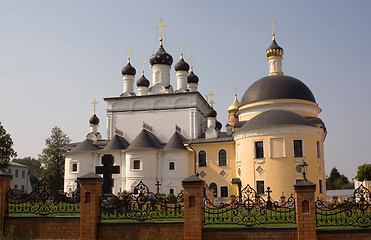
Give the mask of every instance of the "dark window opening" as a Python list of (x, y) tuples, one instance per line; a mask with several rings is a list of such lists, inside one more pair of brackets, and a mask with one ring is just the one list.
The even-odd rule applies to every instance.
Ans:
[(133, 169), (140, 169), (140, 160), (134, 160), (133, 163)]
[(217, 195), (217, 185), (215, 183), (211, 183), (209, 187), (209, 188), (213, 193), (213, 197), (215, 197), (216, 199)]
[(261, 195), (265, 193), (265, 186), (264, 181), (256, 181), (257, 194)]
[(303, 157), (303, 144), (302, 146), (303, 141), (301, 140), (294, 140), (294, 157)]
[(259, 141), (255, 142), (255, 158), (264, 158), (264, 152), (263, 141)]
[(226, 186), (222, 186), (221, 189), (221, 197), (228, 197), (228, 187)]
[(227, 157), (226, 150), (222, 149), (219, 152), (219, 166), (226, 166), (227, 164)]
[(199, 167), (206, 167), (206, 152), (203, 150), (201, 150), (198, 155), (199, 155)]
[(175, 170), (175, 163), (173, 162), (169, 162), (169, 170)]

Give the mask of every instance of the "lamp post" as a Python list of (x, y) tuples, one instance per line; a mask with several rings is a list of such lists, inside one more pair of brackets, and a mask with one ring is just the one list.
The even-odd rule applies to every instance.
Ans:
[(301, 172), (303, 175), (304, 180), (308, 181), (307, 180), (306, 176), (307, 170), (307, 168), (308, 164), (304, 161), (306, 160), (301, 160), (303, 161), (299, 164), (301, 171)]

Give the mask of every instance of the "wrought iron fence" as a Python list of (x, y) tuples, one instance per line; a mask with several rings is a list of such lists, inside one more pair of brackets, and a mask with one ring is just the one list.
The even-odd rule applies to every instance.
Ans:
[(241, 196), (235, 197), (228, 203), (221, 203), (218, 205), (214, 205), (207, 197), (204, 201), (204, 225), (235, 225), (246, 226), (284, 224), (296, 224), (296, 217), (295, 200), (293, 196), (290, 196), (287, 201), (280, 202), (272, 200), (270, 194), (271, 192), (268, 186), (267, 191), (268, 195), (266, 200), (259, 196), (254, 189), (247, 185), (241, 192)]
[(316, 223), (317, 227), (325, 227), (344, 226), (361, 227), (366, 228), (371, 227), (371, 195), (370, 190), (362, 185), (354, 191), (353, 195), (343, 202), (336, 204), (329, 203), (318, 199), (316, 201)]
[(132, 220), (136, 221), (159, 220), (170, 220), (183, 219), (184, 217), (183, 206), (184, 208), (183, 200), (184, 196), (182, 192), (177, 195), (169, 195), (155, 194), (149, 191), (149, 189), (142, 181), (135, 187), (133, 192), (124, 193), (119, 196), (109, 195), (102, 195), (100, 199), (101, 213), (101, 220)]
[(8, 214), (13, 215), (40, 215), (44, 216), (49, 215), (65, 215), (76, 214), (80, 213), (80, 191), (79, 184), (76, 191), (70, 194), (62, 193), (52, 189), (50, 183), (46, 179), (42, 179), (33, 190), (32, 192), (28, 194), (21, 191), (15, 189), (11, 189), (7, 192), (8, 210)]

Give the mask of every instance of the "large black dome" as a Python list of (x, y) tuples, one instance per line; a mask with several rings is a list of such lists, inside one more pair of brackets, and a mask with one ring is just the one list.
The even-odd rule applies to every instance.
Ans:
[(283, 99), (298, 99), (316, 102), (313, 94), (309, 88), (305, 84), (299, 80), (293, 77), (282, 75), (276, 76), (267, 76), (260, 79), (254, 83), (247, 89), (242, 98), (240, 106), (252, 103), (266, 100)]

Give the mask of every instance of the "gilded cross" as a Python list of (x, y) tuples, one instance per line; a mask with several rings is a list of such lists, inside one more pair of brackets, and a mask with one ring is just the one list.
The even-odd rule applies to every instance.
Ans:
[(94, 106), (94, 116), (96, 113), (96, 104), (98, 103), (95, 98), (94, 101), (92, 103)]
[(161, 40), (164, 35), (164, 30), (167, 26), (167, 25), (163, 23), (165, 23), (161, 18), (159, 22), (158, 20), (158, 24), (160, 25), (154, 27), (159, 29), (159, 38), (160, 36)]
[(188, 59), (191, 65), (191, 70), (193, 70), (193, 66), (195, 58), (192, 56), (189, 58)]
[(181, 42), (177, 45), (180, 47), (181, 53), (182, 58), (183, 56), (183, 51), (185, 44), (182, 42)]
[(144, 69), (146, 62), (145, 61), (141, 61), (140, 63), (142, 67), (142, 72), (144, 75)]
[(211, 90), (209, 94), (208, 94), (210, 102), (209, 103), (212, 108), (213, 106), (214, 103), (215, 105), (215, 101), (211, 98), (216, 94), (212, 93), (212, 92)]
[(237, 92), (238, 88), (234, 87), (236, 88), (233, 88), (235, 95), (237, 95)]
[(278, 23), (273, 20), (270, 22), (272, 25), (272, 36), (276, 35), (274, 33), (274, 23)]
[(128, 60), (130, 60), (130, 56), (133, 49), (129, 46), (128, 47), (126, 50), (128, 54)]

